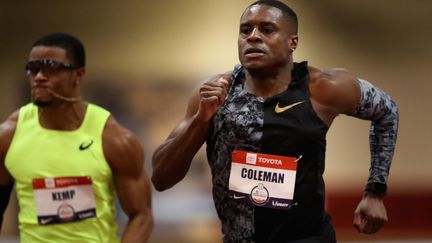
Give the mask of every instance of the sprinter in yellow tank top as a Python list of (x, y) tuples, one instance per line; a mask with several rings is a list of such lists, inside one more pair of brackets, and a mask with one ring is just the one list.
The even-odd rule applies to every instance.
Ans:
[(85, 73), (85, 55), (84, 48), (80, 41), (74, 37), (63, 33), (53, 33), (45, 36), (36, 41), (31, 50), (26, 68), (27, 74), (30, 80), (32, 103), (25, 105), (11, 115), (0, 127), (0, 194), (1, 216), (8, 201), (11, 187), (15, 183), (20, 208), (19, 217), (20, 240), (24, 243), (31, 242), (119, 242), (115, 217), (115, 196), (118, 196), (121, 206), (130, 219), (121, 238), (121, 242), (147, 242), (153, 226), (151, 207), (150, 183), (144, 168), (144, 153), (141, 145), (136, 136), (118, 123), (109, 112), (95, 105), (87, 103), (80, 98), (80, 83)]

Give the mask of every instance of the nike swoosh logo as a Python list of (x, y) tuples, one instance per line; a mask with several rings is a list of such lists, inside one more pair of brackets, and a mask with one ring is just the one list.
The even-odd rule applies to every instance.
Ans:
[(296, 106), (305, 102), (304, 100), (299, 102), (298, 102), (282, 107), (279, 106), (279, 101), (275, 107), (275, 111), (276, 113), (280, 113), (290, 109)]
[(245, 198), (245, 196), (241, 196), (233, 195), (233, 199), (241, 199)]
[(79, 150), (82, 150), (80, 151), (88, 149), (93, 143), (93, 140), (90, 140), (90, 141), (82, 143), (79, 147)]
[(54, 219), (50, 218), (46, 218), (48, 219), (42, 219), (40, 220), (40, 224), (44, 225), (52, 221)]

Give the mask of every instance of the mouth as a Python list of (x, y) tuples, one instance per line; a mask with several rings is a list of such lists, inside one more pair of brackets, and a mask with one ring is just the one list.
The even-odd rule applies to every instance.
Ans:
[(32, 84), (31, 89), (48, 89), (48, 87), (44, 85), (33, 85)]
[(48, 92), (49, 88), (45, 86), (40, 85), (36, 85), (31, 87), (31, 91), (33, 95), (37, 95), (46, 94), (44, 93)]
[(265, 53), (262, 49), (258, 48), (247, 48), (244, 53), (246, 57), (259, 57), (265, 54)]

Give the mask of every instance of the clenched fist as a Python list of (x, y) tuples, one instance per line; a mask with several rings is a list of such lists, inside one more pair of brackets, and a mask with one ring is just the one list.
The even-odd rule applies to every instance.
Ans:
[(224, 102), (227, 95), (227, 88), (229, 83), (225, 77), (221, 77), (217, 79), (205, 82), (200, 88), (199, 92), (200, 100), (199, 107), (197, 113), (197, 117), (200, 121), (205, 122), (209, 121), (219, 108)]
[(358, 205), (354, 213), (354, 218), (353, 223), (355, 228), (361, 233), (369, 234), (376, 233), (388, 220), (386, 210), (381, 197), (373, 195), (373, 193), (369, 193), (365, 195)]

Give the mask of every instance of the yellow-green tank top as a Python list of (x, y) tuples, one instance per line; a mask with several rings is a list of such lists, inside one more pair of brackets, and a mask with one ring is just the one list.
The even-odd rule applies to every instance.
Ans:
[[(24, 243), (31, 242), (57, 242), (105, 243), (119, 242), (117, 235), (117, 225), (115, 221), (115, 192), (111, 170), (104, 156), (102, 144), (102, 138), (104, 127), (109, 116), (109, 112), (93, 104), (88, 104), (83, 122), (78, 129), (71, 131), (50, 130), (42, 127), (39, 122), (38, 107), (31, 103), (20, 109), (15, 133), (5, 159), (6, 168), (15, 180), (15, 184), (20, 208), (19, 217), (20, 241)], [(60, 177), (91, 177), (96, 209), (96, 217), (88, 218), (81, 221), (57, 224), (42, 225), (38, 223), (38, 217), (35, 204), (34, 191), (32, 183), (34, 178), (57, 178)]]

